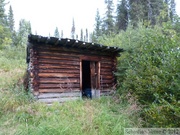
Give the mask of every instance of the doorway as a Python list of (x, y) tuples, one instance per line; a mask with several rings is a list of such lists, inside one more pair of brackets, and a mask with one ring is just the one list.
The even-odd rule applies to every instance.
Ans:
[(82, 63), (82, 96), (85, 97), (92, 98), (91, 85), (91, 74), (90, 65), (90, 61), (83, 60)]
[(81, 84), (82, 96), (85, 97), (92, 98), (94, 91), (96, 94), (96, 90), (98, 90), (100, 85), (100, 62), (96, 61), (82, 60), (81, 63), (82, 61), (81, 72)]

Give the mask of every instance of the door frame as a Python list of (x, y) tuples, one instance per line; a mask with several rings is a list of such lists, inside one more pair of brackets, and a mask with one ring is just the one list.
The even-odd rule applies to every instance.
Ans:
[(80, 59), (80, 89), (82, 92), (82, 84), (83, 86), (82, 81), (82, 61), (86, 61), (95, 62), (97, 63), (97, 72), (98, 70), (97, 77), (97, 83), (96, 81), (97, 85), (96, 87), (98, 87), (95, 89), (99, 89), (100, 87), (100, 69), (101, 67), (100, 68), (101, 64), (100, 60), (101, 62), (101, 57), (91, 56), (81, 56)]

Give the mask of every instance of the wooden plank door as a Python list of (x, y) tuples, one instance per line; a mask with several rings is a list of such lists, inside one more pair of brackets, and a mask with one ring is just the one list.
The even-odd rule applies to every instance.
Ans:
[(90, 64), (91, 78), (91, 87), (92, 91), (94, 89), (99, 89), (100, 81), (99, 76), (100, 78), (100, 75), (99, 70), (100, 72), (99, 67), (100, 69), (99, 64), (100, 66), (99, 62), (97, 62), (91, 61)]

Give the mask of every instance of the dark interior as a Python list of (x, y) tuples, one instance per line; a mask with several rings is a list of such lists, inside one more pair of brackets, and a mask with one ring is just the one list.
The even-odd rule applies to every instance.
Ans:
[(91, 92), (91, 80), (90, 65), (90, 61), (82, 61), (82, 95), (83, 97), (87, 97), (91, 98), (92, 97)]

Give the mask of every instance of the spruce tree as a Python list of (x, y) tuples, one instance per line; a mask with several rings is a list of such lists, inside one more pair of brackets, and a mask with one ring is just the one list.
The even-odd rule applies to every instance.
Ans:
[(30, 21), (26, 21), (25, 19), (21, 19), (19, 22), (19, 27), (18, 34), (16, 42), (17, 45), (24, 46), (26, 45), (28, 35), (31, 34), (31, 25)]
[(8, 27), (7, 19), (7, 15), (5, 13), (5, 7), (6, 5), (5, 0), (0, 0), (0, 48), (3, 48), (10, 45), (11, 43), (12, 45), (12, 42), (10, 30)]
[(117, 7), (117, 11), (116, 24), (118, 31), (121, 30), (126, 30), (126, 29), (128, 25), (128, 7), (127, 3), (128, 5), (128, 0), (122, 0), (118, 3)]
[(97, 9), (95, 20), (95, 24), (94, 35), (96, 39), (97, 40), (100, 35), (101, 37), (102, 32), (101, 29), (102, 21), (100, 16), (99, 9)]
[(90, 32), (89, 41), (90, 42), (96, 42), (96, 40), (97, 40), (95, 36), (95, 32), (91, 33)]
[(61, 30), (61, 38), (63, 38), (64, 34), (63, 35), (63, 30)]
[(145, 10), (144, 4), (147, 3), (147, 0), (129, 0), (129, 16), (130, 22), (135, 28), (140, 20), (141, 21), (145, 20), (145, 15), (143, 14), (146, 14), (147, 10), (146, 8)]
[(88, 29), (86, 27), (86, 36), (85, 34), (86, 40), (84, 41), (88, 42), (89, 37), (88, 33)]
[(110, 33), (114, 32), (114, 20), (113, 11), (114, 9), (113, 0), (105, 0), (106, 8), (107, 10), (105, 14), (105, 18), (104, 16), (102, 27), (104, 28), (102, 28), (103, 32), (103, 34), (109, 35)]
[(16, 43), (16, 40), (15, 42), (16, 38), (16, 32), (14, 27), (14, 23), (15, 24), (13, 11), (11, 5), (9, 8), (8, 16), (7, 20), (8, 18), (8, 25), (11, 33), (12, 45), (13, 47)]
[(78, 34), (76, 34), (76, 40), (78, 40)]
[(15, 31), (14, 30), (14, 24), (15, 24), (13, 11), (11, 6), (9, 7), (8, 20), (8, 24), (11, 32)]
[(168, 0), (136, 0), (129, 0), (129, 16), (130, 22), (132, 25), (136, 27), (138, 22), (141, 21), (146, 22), (150, 22), (151, 25), (155, 25), (164, 21), (167, 21), (167, 17), (166, 6), (165, 8), (164, 3), (168, 1)]
[(84, 34), (84, 38), (83, 40), (85, 43), (86, 39), (86, 36)]
[(83, 41), (83, 29), (81, 29), (80, 36), (80, 40)]
[(74, 19), (73, 17), (72, 25), (71, 34), (71, 38), (74, 39), (75, 39), (75, 24)]
[(174, 0), (171, 0), (170, 3), (170, 18), (172, 22), (174, 21), (174, 17), (176, 14), (176, 5)]
[(160, 23), (164, 21), (167, 21), (167, 13), (164, 13), (166, 14), (162, 16), (164, 17), (158, 20), (158, 18), (162, 17), (160, 16), (162, 11), (166, 9), (165, 8), (163, 0), (152, 0), (152, 5), (153, 3), (152, 7), (153, 13), (153, 20), (151, 22), (152, 25), (154, 25), (158, 23)]
[(0, 0), (0, 25), (7, 26), (7, 17), (5, 13), (5, 4), (6, 6), (5, 0)]
[(54, 37), (60, 38), (58, 27), (56, 27), (54, 33)]

